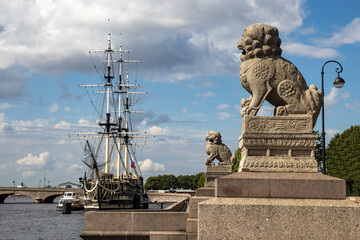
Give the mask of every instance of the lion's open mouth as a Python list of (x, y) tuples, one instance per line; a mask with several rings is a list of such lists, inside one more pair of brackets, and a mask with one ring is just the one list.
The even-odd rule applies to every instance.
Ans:
[(238, 49), (242, 51), (242, 55), (245, 55), (246, 53), (245, 49), (242, 48)]

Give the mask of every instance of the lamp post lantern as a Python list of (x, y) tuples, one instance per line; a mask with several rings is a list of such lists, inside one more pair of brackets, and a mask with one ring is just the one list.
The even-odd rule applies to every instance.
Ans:
[[(322, 65), (321, 77), (322, 83), (321, 81), (323, 96), (325, 97), (324, 86), (324, 68), (326, 64), (333, 62), (333, 63), (337, 63), (340, 67), (340, 69), (338, 68), (337, 67), (335, 71), (337, 72), (338, 76), (334, 81), (333, 84), (336, 88), (341, 88), (343, 87), (345, 83), (344, 79), (341, 78), (339, 74), (343, 71), (343, 69), (342, 65), (338, 62), (334, 60), (330, 60), (326, 62), (325, 62), (323, 66)], [(326, 174), (327, 172), (326, 165), (325, 146), (325, 127), (324, 108), (324, 104), (325, 98), (324, 99), (322, 106), (322, 131), (321, 135), (322, 139), (322, 162), (323, 166), (322, 170), (323, 174)]]

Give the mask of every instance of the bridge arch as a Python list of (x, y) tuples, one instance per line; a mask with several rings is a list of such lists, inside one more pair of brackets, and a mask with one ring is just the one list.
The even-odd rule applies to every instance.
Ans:
[(32, 199), (36, 203), (52, 203), (56, 197), (60, 196), (64, 194), (64, 192), (69, 191), (81, 193), (82, 189), (69, 189), (47, 188), (26, 188), (6, 187), (0, 187), (0, 203), (4, 203), (4, 200), (10, 195), (21, 195), (26, 196)]
[(11, 195), (13, 195), (13, 193), (11, 192), (9, 193), (4, 193), (0, 194), (0, 203), (4, 203), (5, 199)]
[[(17, 193), (11, 192), (7, 192), (9, 193), (1, 193), (0, 196), (0, 203), (4, 203), (5, 199), (12, 195), (17, 196), (25, 196), (30, 198), (35, 202), (39, 201), (39, 200), (35, 195), (30, 193), (28, 194), (26, 194), (26, 192)], [(59, 196), (63, 195), (63, 193), (54, 193), (53, 195), (49, 195), (43, 199), (42, 198), (41, 202), (46, 203), (53, 203), (54, 199)]]
[(51, 195), (43, 199), (43, 203), (53, 203), (54, 199), (64, 194), (60, 193), (56, 193), (58, 194)]
[[(1, 193), (0, 196), (0, 203), (4, 203), (5, 199), (8, 198), (8, 197), (13, 195), (14, 196), (24, 196), (28, 197), (34, 201), (35, 204), (36, 200), (36, 199), (34, 195), (30, 193), (23, 192), (19, 193), (13, 192), (9, 192), (11, 193)], [(54, 199), (56, 198), (55, 196)]]

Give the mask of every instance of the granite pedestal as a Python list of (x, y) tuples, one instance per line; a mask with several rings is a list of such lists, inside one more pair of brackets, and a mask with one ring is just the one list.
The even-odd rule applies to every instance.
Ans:
[(360, 205), (348, 200), (295, 199), (261, 198), (213, 198), (206, 201), (199, 203), (199, 226), (198, 239), (202, 240), (215, 239), (227, 239), (231, 240), (248, 239), (272, 239), (276, 240), (283, 239), (339, 239), (356, 240), (360, 239)]
[(198, 208), (199, 223), (198, 228), (198, 239), (301, 239), (360, 239), (360, 205), (352, 201), (346, 199), (345, 182), (344, 180), (316, 173), (274, 173), (240, 172), (215, 179), (215, 197), (199, 203)]

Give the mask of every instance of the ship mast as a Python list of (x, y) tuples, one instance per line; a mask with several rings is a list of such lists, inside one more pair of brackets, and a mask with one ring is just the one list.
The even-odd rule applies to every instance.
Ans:
[(110, 136), (111, 128), (110, 130), (111, 125), (110, 120), (111, 115), (110, 110), (110, 93), (112, 85), (111, 81), (114, 77), (111, 72), (112, 53), (113, 53), (112, 49), (111, 48), (111, 36), (109, 31), (108, 36), (108, 47), (106, 51), (105, 51), (107, 55), (107, 71), (106, 75), (104, 77), (106, 80), (106, 110), (106, 121), (105, 125), (106, 141), (106, 146), (105, 167), (105, 173), (109, 173), (110, 149)]
[[(100, 151), (102, 141), (104, 138), (105, 150), (105, 173), (110, 173), (110, 162), (115, 160), (116, 173), (115, 178), (120, 180), (123, 176), (126, 178), (130, 177), (130, 173), (133, 172), (137, 175), (137, 168), (132, 164), (136, 165), (136, 160), (133, 152), (132, 145), (137, 145), (136, 143), (132, 143), (132, 139), (137, 138), (146, 138), (149, 136), (143, 136), (141, 132), (133, 132), (131, 121), (131, 113), (144, 113), (141, 111), (132, 111), (131, 108), (133, 100), (132, 95), (143, 94), (145, 92), (138, 92), (133, 90), (140, 88), (140, 85), (131, 83), (129, 77), (129, 65), (132, 63), (138, 63), (138, 60), (124, 59), (124, 53), (130, 54), (132, 50), (124, 50), (121, 43), (118, 50), (113, 50), (111, 44), (111, 35), (109, 29), (107, 43), (107, 47), (103, 50), (97, 50), (89, 51), (89, 54), (99, 52), (105, 53), (105, 59), (103, 60), (105, 69), (103, 77), (105, 81), (105, 84), (78, 85), (84, 87), (103, 87), (104, 91), (95, 93), (104, 94), (102, 106), (102, 110), (100, 114), (100, 120), (98, 124), (104, 131), (100, 132), (76, 133), (78, 135), (84, 135), (96, 137), (101, 133), (101, 138), (97, 152)], [(115, 81), (114, 67), (114, 63), (119, 64), (117, 76)], [(119, 54), (118, 59), (114, 60), (113, 55), (115, 52)], [(93, 155), (96, 160), (98, 154)], [(112, 153), (116, 149), (118, 153)], [(104, 112), (105, 116), (101, 116)]]
[[(121, 106), (121, 100), (122, 82), (122, 66), (123, 62), (122, 55), (122, 46), (120, 43), (119, 54), (119, 86), (118, 105), (119, 110), (118, 129), (120, 135), (118, 139), (118, 158), (117, 175), (118, 179), (120, 179), (121, 173), (121, 164), (122, 160), (121, 155), (121, 133), (122, 129)], [(127, 171), (124, 165), (124, 169), (127, 176)]]

